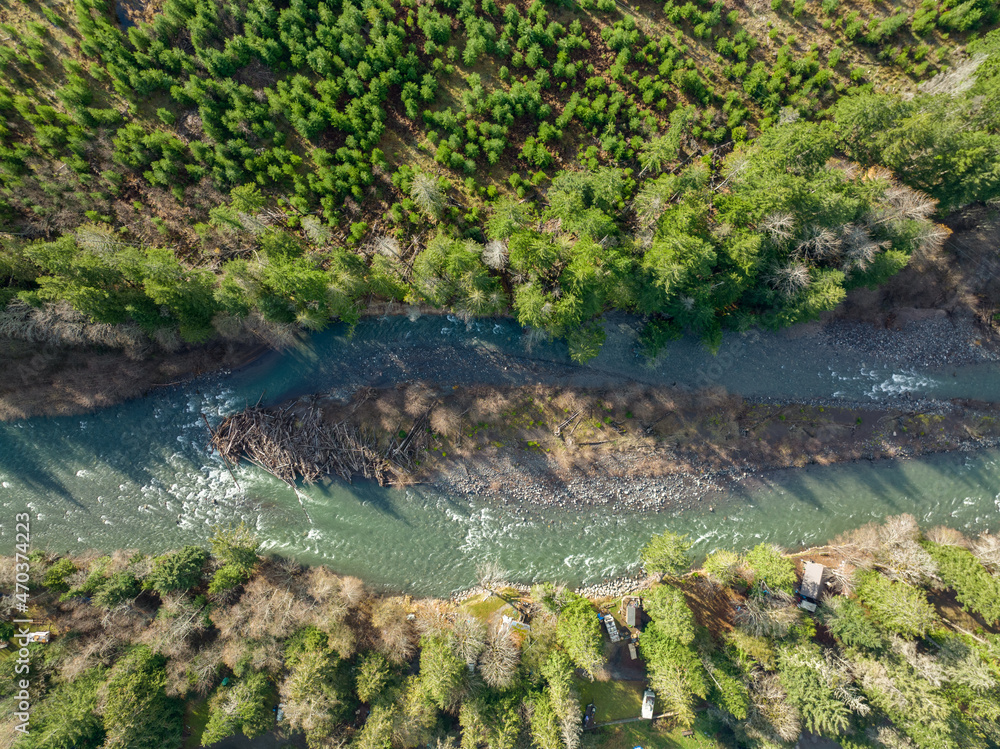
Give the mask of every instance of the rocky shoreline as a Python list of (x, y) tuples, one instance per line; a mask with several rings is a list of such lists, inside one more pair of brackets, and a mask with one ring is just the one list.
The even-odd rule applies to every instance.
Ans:
[[(635, 476), (593, 475), (574, 477), (563, 483), (544, 478), (514, 461), (491, 462), (472, 467), (447, 467), (426, 483), (435, 491), (483, 500), (504, 507), (569, 510), (601, 506), (624, 512), (647, 512), (680, 511), (700, 507), (710, 512), (722, 511), (733, 496), (749, 493), (775, 475), (795, 469), (799, 466), (737, 466), (719, 469), (688, 470), (665, 476)], [(968, 452), (1000, 448), (1000, 437), (963, 440), (950, 449), (921, 452), (902, 452), (890, 458), (873, 456), (857, 458), (842, 462), (905, 460), (923, 455), (948, 452)], [(628, 462), (627, 456), (616, 455), (618, 465)]]
[[(648, 575), (641, 572), (631, 574), (624, 574), (601, 582), (575, 588), (573, 592), (594, 601), (605, 598), (613, 598), (636, 593), (650, 588), (660, 581), (660, 577), (655, 575)], [(450, 600), (455, 603), (461, 603), (479, 596), (488, 597), (494, 593), (480, 585), (456, 592), (450, 596)], [(512, 590), (525, 595), (530, 593), (532, 586), (522, 583), (502, 582), (493, 587), (498, 590)]]
[(821, 335), (831, 347), (844, 349), (867, 356), (878, 362), (910, 368), (927, 369), (958, 367), (1000, 361), (1000, 352), (995, 335), (985, 329), (968, 313), (948, 314), (944, 309), (898, 309), (884, 328), (867, 321), (832, 319), (822, 326)]

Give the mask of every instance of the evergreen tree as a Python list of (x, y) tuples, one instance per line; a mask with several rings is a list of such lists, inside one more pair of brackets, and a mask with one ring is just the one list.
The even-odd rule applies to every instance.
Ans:
[(690, 560), (687, 554), (691, 546), (686, 535), (666, 531), (653, 537), (640, 552), (640, 556), (644, 569), (648, 572), (661, 573), (665, 575), (678, 576), (690, 567)]
[(575, 594), (570, 594), (558, 617), (556, 634), (560, 643), (575, 666), (582, 669), (592, 676), (603, 660), (601, 628), (596, 613), (587, 599)]
[(177, 749), (182, 743), (182, 711), (180, 701), (167, 696), (165, 689), (166, 681), (165, 658), (143, 645), (134, 648), (113, 667), (107, 684), (103, 710), (104, 728), (106, 732), (105, 749)]

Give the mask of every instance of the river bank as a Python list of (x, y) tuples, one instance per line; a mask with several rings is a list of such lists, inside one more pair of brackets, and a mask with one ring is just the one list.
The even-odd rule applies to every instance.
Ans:
[[(879, 698), (866, 679), (873, 669), (894, 668), (912, 680), (930, 674), (920, 694), (954, 699), (953, 714), (973, 727), (962, 736), (997, 735), (993, 703), (1000, 693), (988, 667), (997, 660), (994, 640), (1000, 620), (997, 539), (989, 534), (965, 534), (949, 525), (921, 529), (913, 516), (903, 514), (878, 523), (856, 523), (827, 544), (789, 554), (768, 543), (720, 550), (698, 565), (686, 556), (684, 539), (670, 534), (646, 544), (641, 557), (652, 572), (581, 588), (573, 596), (556, 579), (543, 578), (534, 586), (507, 582), (508, 569), (488, 563), (477, 566), (478, 587), (448, 596), (415, 596), (399, 590), (379, 590), (324, 565), (303, 565), (277, 554), (262, 554), (257, 536), (247, 526), (217, 530), (209, 550), (190, 545), (157, 557), (122, 548), (105, 555), (35, 553), (27, 576), (31, 594), (26, 615), (47, 644), (26, 646), (31, 663), (32, 731), (72, 739), (44, 747), (98, 747), (75, 740), (82, 719), (110, 734), (120, 722), (146, 732), (141, 744), (161, 746), (172, 735), (173, 745), (255, 747), (282, 744), (320, 746), (360, 742), (385, 715), (405, 727), (414, 693), (423, 698), (427, 683), (444, 684), (460, 708), (434, 718), (458, 743), (490, 718), (466, 719), (477, 698), (502, 698), (531, 707), (559, 666), (570, 724), (579, 736), (584, 705), (593, 704), (599, 724), (639, 715), (644, 691), (652, 687), (659, 710), (655, 735), (679, 737), (679, 728), (704, 719), (700, 731), (713, 747), (736, 746), (735, 735), (767, 724), (750, 713), (778, 703), (794, 719), (783, 722), (783, 747), (800, 738), (804, 705), (779, 688), (749, 699), (762, 675), (774, 681), (803, 666), (786, 654), (825, 655), (859, 701)], [(689, 687), (686, 673), (731, 679), (745, 699), (736, 705), (721, 692)], [(978, 703), (950, 689), (972, 669), (986, 675)], [(16, 600), (14, 559), (0, 557), (0, 584), (9, 608)], [(101, 710), (104, 704), (148, 705), (148, 693), (174, 710)], [(0, 669), (0, 695), (15, 695), (11, 668)], [(2, 636), (16, 645), (0, 653), (0, 662), (14, 660), (19, 644), (10, 625)], [(798, 594), (822, 601), (818, 616), (798, 607)], [(807, 590), (807, 561), (827, 568)], [(512, 724), (525, 712), (514, 708), (505, 719), (511, 734), (529, 727)], [(863, 652), (850, 638), (862, 627), (872, 644)], [(911, 714), (889, 714), (901, 731), (913, 727)], [(902, 670), (927, 643), (922, 669)], [(77, 690), (72, 716), (66, 710), (68, 682)], [(232, 722), (235, 702), (254, 722)], [(687, 669), (670, 668), (682, 647)], [(681, 632), (664, 657), (660, 643)], [(411, 746), (431, 744), (426, 730)], [(887, 717), (879, 714), (872, 722), (885, 730)], [(910, 597), (899, 600), (900, 580)], [(324, 722), (311, 720), (322, 709)]]
[[(1000, 343), (995, 316), (1000, 295), (1000, 261), (995, 250), (1000, 237), (1000, 219), (985, 208), (973, 208), (947, 217), (953, 233), (943, 251), (918, 258), (879, 289), (853, 289), (837, 309), (816, 321), (773, 333), (751, 331), (752, 341), (794, 339), (834, 360), (861, 357), (870, 365), (909, 370), (973, 366), (1000, 360)], [(277, 334), (262, 324), (260, 335), (168, 350), (150, 343), (136, 351), (23, 341), (0, 336), (0, 422), (34, 417), (85, 414), (136, 398), (159, 388), (213, 373), (235, 370), (259, 359), (279, 356), (263, 354), (281, 341), (293, 352), (310, 349), (311, 341)], [(645, 380), (641, 374), (620, 377), (592, 363), (577, 367), (563, 354), (547, 361), (532, 354), (541, 341), (531, 332), (519, 330), (517, 350), (474, 352), (437, 340), (407, 341), (405, 350), (359, 346), (340, 364), (344, 393), (363, 386), (390, 387), (397, 383), (424, 380), (444, 384), (568, 384), (593, 387)], [(366, 311), (366, 321), (431, 317), (450, 329), (463, 325), (443, 310), (374, 301)], [(611, 340), (616, 329), (627, 328), (627, 358), (643, 360), (651, 370), (675, 353), (676, 345), (667, 347), (656, 361), (644, 358), (634, 338), (642, 321), (617, 313), (604, 320)], [(699, 371), (696, 386), (712, 385), (718, 372), (732, 367), (724, 345), (722, 354)], [(486, 321), (468, 321), (466, 327), (499, 323), (511, 328), (509, 317)], [(892, 398), (906, 389), (891, 384), (877, 395)], [(746, 348), (743, 337), (730, 333), (727, 338)]]
[(21, 341), (0, 336), (0, 421), (15, 421), (31, 418), (85, 414), (141, 397), (156, 389), (184, 383), (204, 374), (241, 368), (268, 350), (267, 346), (251, 343), (214, 342), (200, 346), (189, 346), (174, 352), (153, 349), (136, 351), (63, 346)]

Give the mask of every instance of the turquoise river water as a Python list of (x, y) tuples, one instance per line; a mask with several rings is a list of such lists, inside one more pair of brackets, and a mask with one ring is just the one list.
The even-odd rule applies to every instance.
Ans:
[[(213, 423), (248, 403), (277, 401), (294, 394), (406, 379), (405, 363), (446, 352), (479, 367), (478, 381), (510, 382), (497, 362), (507, 357), (565, 366), (565, 380), (591, 383), (622, 376), (654, 383), (721, 386), (756, 397), (816, 397), (871, 402), (902, 393), (939, 398), (963, 397), (1000, 402), (1000, 369), (994, 363), (936, 372), (872, 363), (828, 343), (821, 336), (733, 335), (714, 358), (695, 341), (680, 341), (652, 364), (635, 353), (633, 324), (625, 317), (608, 320), (609, 340), (601, 355), (584, 367), (573, 367), (559, 344), (529, 345), (521, 330), (508, 321), (480, 321), (469, 326), (447, 317), (365, 319), (349, 338), (341, 326), (316, 336), (294, 351), (268, 355), (239, 372), (208, 377), (86, 416), (29, 420), (0, 425), (0, 539), (12, 550), (14, 514), (31, 512), (33, 545), (59, 551), (126, 548), (155, 552), (207, 539), (214, 525), (244, 519), (255, 526), (267, 549), (414, 594), (440, 595), (472, 585), (479, 560), (496, 560), (518, 580), (549, 579), (574, 584), (595, 582), (634, 569), (642, 543), (665, 527), (689, 533), (702, 553), (716, 546), (745, 547), (766, 539), (788, 546), (819, 543), (850, 527), (902, 512), (914, 513), (924, 524), (945, 523), (974, 532), (1000, 529), (1000, 452), (957, 453), (901, 462), (864, 463), (776, 472), (751, 490), (711, 500), (716, 509), (653, 513), (511, 509), (475, 499), (449, 497), (421, 487), (395, 491), (366, 483), (291, 488), (251, 465), (237, 468), (238, 488), (217, 456), (208, 452), (203, 412)], [(456, 370), (455, 385), (470, 376)]]

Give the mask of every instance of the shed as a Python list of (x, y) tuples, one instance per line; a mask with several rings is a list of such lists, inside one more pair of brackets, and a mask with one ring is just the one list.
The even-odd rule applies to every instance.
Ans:
[(639, 627), (641, 622), (641, 613), (638, 605), (634, 603), (630, 603), (626, 609), (626, 624), (631, 627)]
[(633, 661), (637, 659), (637, 654), (636, 645), (633, 643), (628, 643), (628, 648), (630, 657)]
[(826, 569), (824, 565), (810, 561), (805, 563), (802, 581), (800, 585), (799, 593), (802, 599), (800, 607), (809, 611), (815, 611), (824, 590), (824, 580)]

